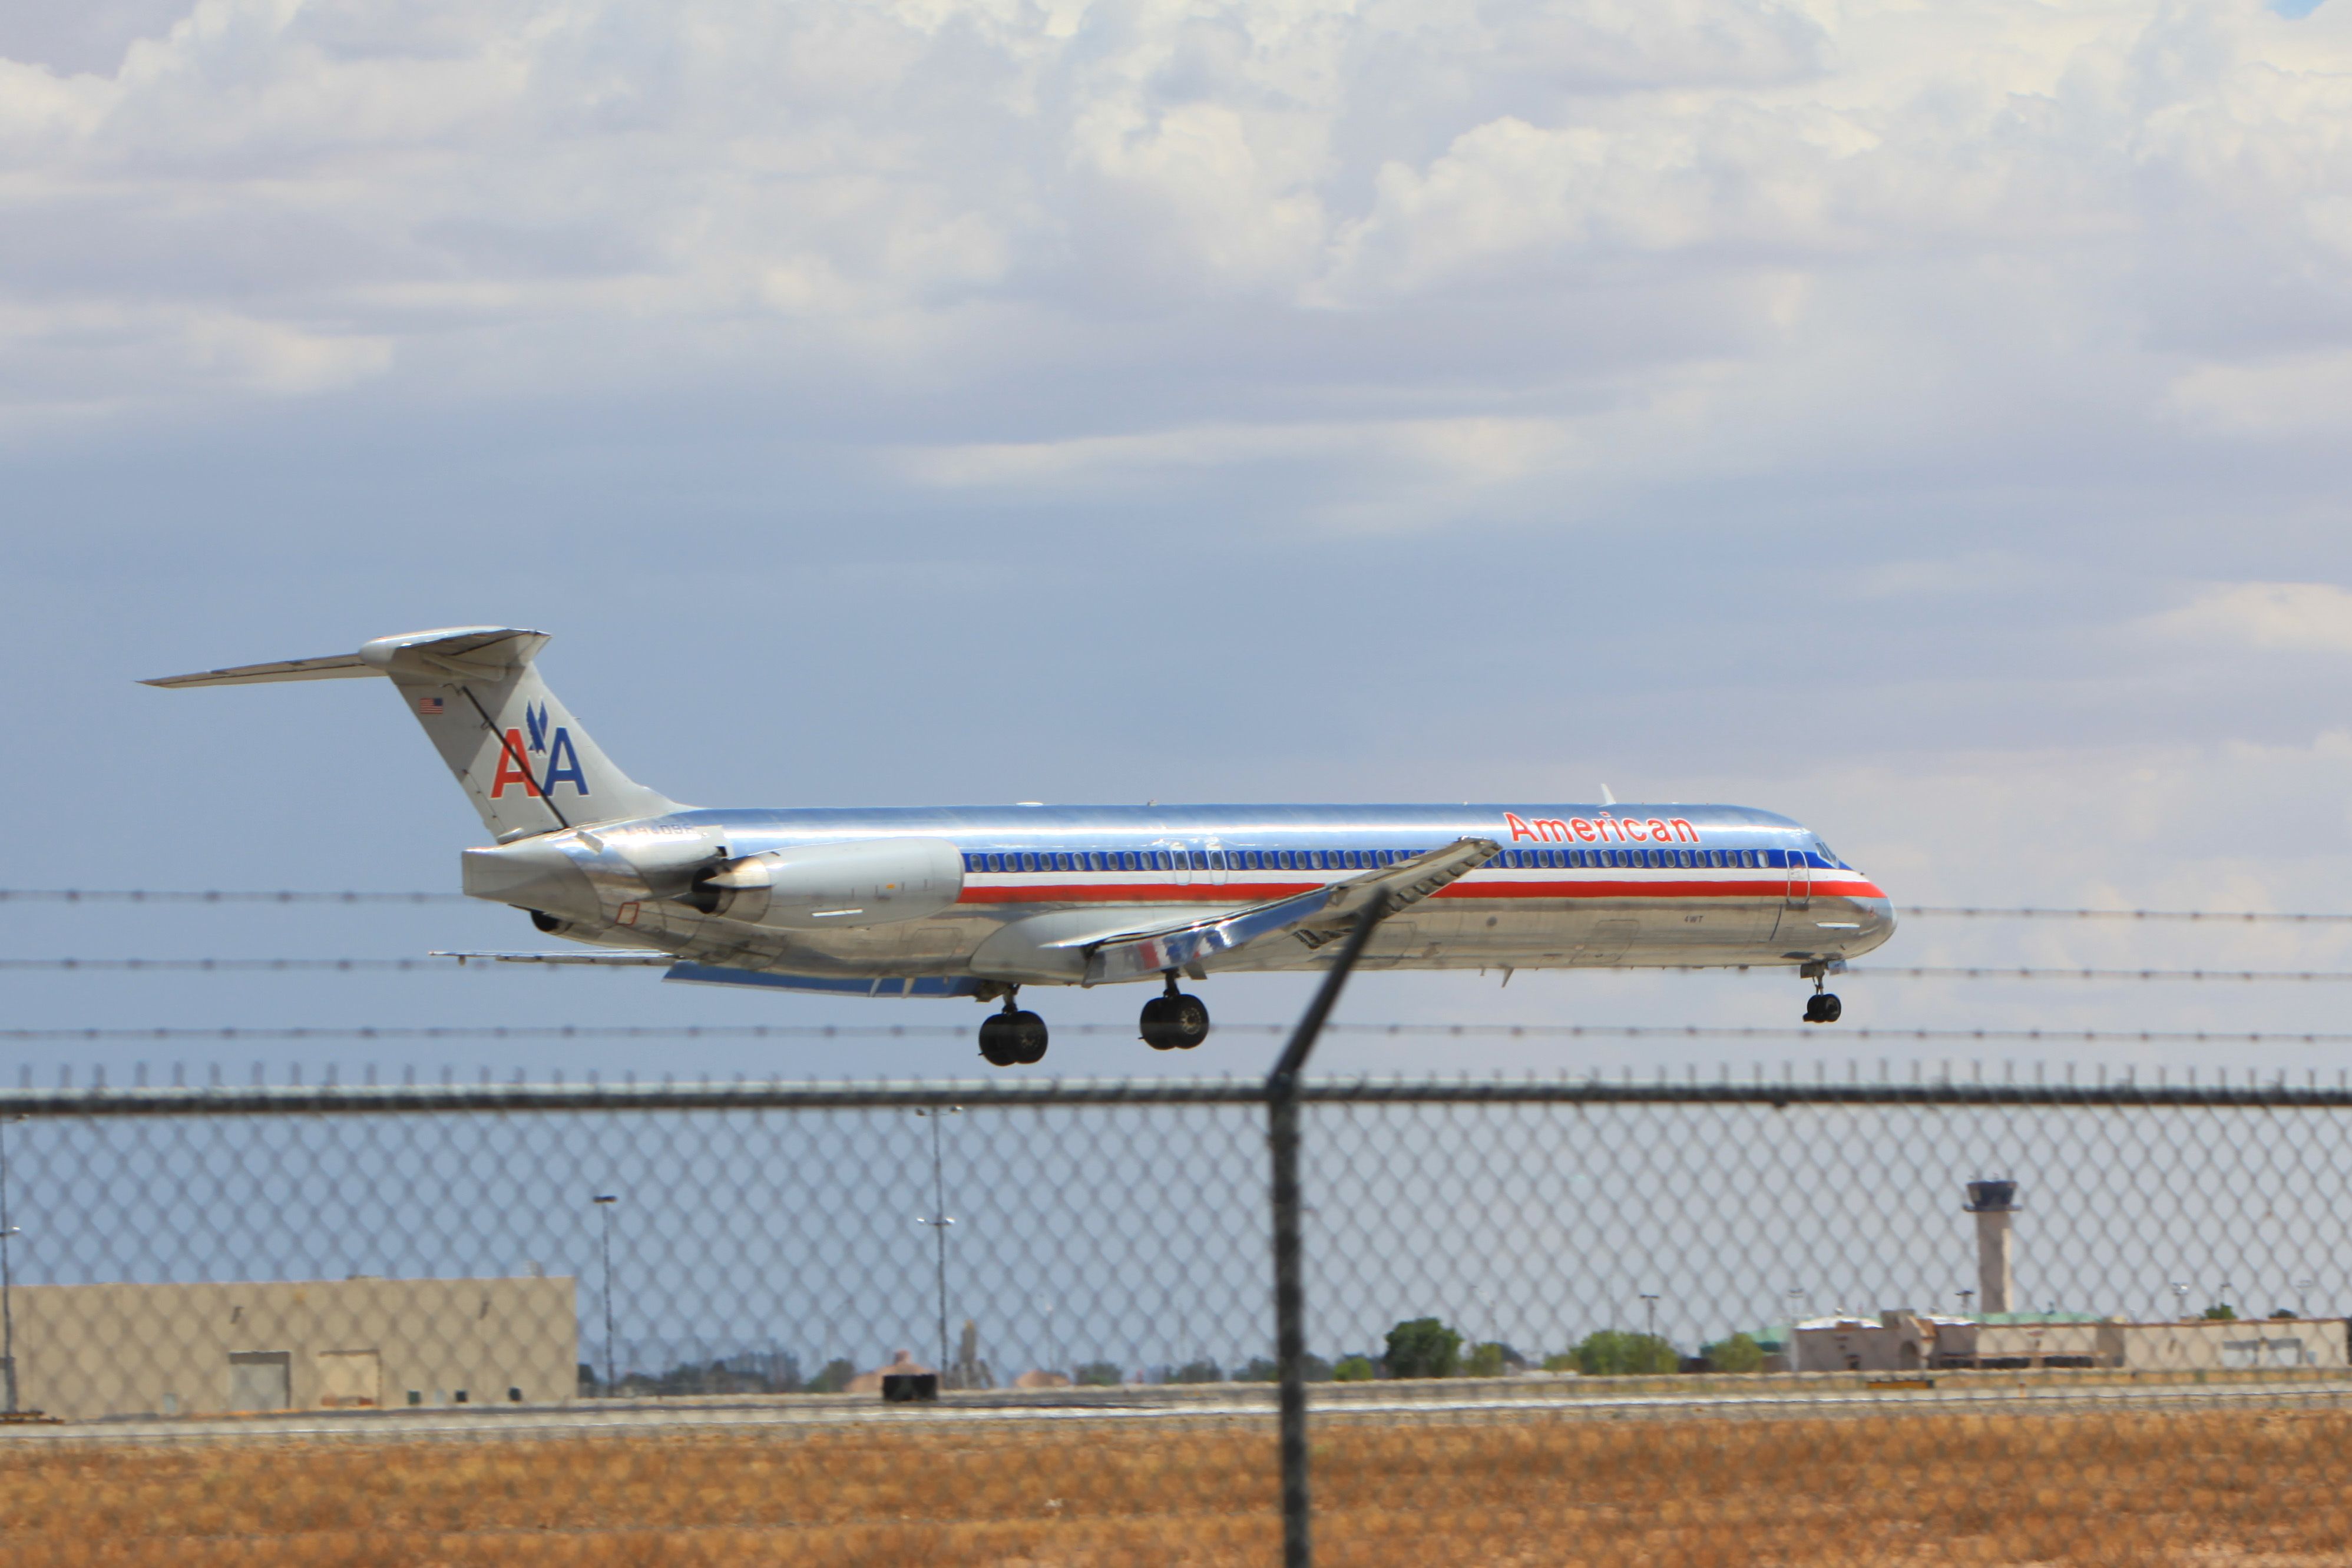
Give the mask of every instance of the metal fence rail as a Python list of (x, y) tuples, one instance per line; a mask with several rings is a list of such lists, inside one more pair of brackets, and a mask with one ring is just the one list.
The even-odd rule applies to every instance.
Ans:
[[(370, 1532), (430, 1531), (436, 1561), (719, 1562), (1272, 1561), (1280, 1552), (1267, 1089), (1261, 1082), (994, 1080), (949, 1083), (410, 1084), (0, 1090), (0, 1307), (25, 1417), (0, 1429), (0, 1552), (18, 1562), (83, 1562), (100, 1533), (114, 1562), (362, 1562)], [(2352, 1090), (2310, 1082), (2080, 1083), (2037, 1081), (1663, 1081), (1651, 1074), (1538, 1081), (1300, 1079), (1296, 1089), (1302, 1368), (1314, 1379), (1316, 1553), (1322, 1562), (2336, 1561), (2352, 1546), (2337, 1457), (2352, 1436)], [(936, 1403), (887, 1404), (876, 1374), (892, 1368), (945, 1384)]]

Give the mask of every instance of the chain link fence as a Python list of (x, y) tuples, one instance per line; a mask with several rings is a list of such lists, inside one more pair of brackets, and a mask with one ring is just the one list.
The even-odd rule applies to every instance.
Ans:
[[(1280, 1555), (1266, 1091), (1256, 1083), (998, 1082), (921, 1085), (222, 1087), (0, 1091), (6, 1237), (0, 1321), (15, 1413), (0, 1430), (0, 1554), (23, 1563), (1268, 1563)], [(2352, 1092), (2320, 1087), (1848, 1082), (1307, 1082), (1298, 1106), (1317, 1558), (1327, 1563), (2311, 1563), (2352, 1561), (2338, 1458), (2351, 1432)]]

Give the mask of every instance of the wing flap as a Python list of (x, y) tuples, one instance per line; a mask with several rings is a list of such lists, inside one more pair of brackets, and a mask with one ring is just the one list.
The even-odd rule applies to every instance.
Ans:
[(1204, 962), (1255, 942), (1288, 932), (1311, 948), (1319, 946), (1341, 933), (1379, 889), (1386, 889), (1391, 911), (1424, 900), (1499, 853), (1500, 846), (1492, 840), (1466, 838), (1436, 850), (1321, 889), (1204, 919), (1089, 941), (1084, 985), (1134, 979)]

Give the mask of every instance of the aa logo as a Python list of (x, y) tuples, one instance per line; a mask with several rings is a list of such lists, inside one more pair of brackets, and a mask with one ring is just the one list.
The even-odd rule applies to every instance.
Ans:
[[(527, 796), (537, 797), (551, 794), (558, 784), (568, 781), (580, 796), (591, 793), (567, 726), (556, 725), (551, 731), (545, 704), (527, 704), (524, 717), (529, 733), (527, 747), (522, 729), (509, 728), (504, 732), (490, 798), (501, 798), (509, 784), (520, 785)], [(543, 768), (536, 759), (544, 758)]]

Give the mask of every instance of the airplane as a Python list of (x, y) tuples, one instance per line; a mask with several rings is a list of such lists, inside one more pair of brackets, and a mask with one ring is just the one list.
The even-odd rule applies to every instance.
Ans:
[(1219, 973), (1312, 970), (1327, 964), (1362, 909), (1383, 892), (1389, 908), (1361, 958), (1372, 969), (1783, 966), (1813, 982), (1804, 1020), (1832, 1024), (1843, 1012), (1825, 978), (1890, 938), (1895, 921), (1886, 894), (1796, 821), (1748, 807), (1696, 805), (1257, 805), (715, 809), (682, 805), (622, 773), (543, 682), (535, 661), (550, 637), (529, 629), (477, 626), (380, 637), (350, 653), (146, 680), (164, 689), (384, 676), (467, 792), (495, 843), (462, 852), (463, 892), (526, 911), (539, 931), (584, 944), (583, 952), (449, 954), (509, 961), (659, 964), (669, 980), (877, 997), (961, 997), (1002, 1005), (978, 1029), (981, 1056), (999, 1068), (1042, 1061), (1049, 1031), (1018, 999), (1023, 987), (1160, 981), (1139, 1016), (1140, 1037), (1156, 1050), (1196, 1048), (1211, 1030), (1207, 1006), (1177, 983)]

